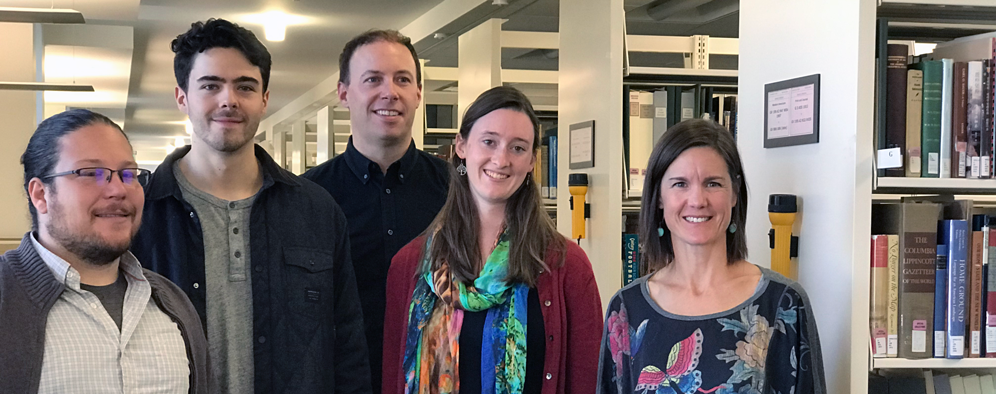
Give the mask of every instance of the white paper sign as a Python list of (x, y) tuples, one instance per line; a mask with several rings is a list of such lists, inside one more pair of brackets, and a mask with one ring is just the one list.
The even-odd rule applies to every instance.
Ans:
[(769, 139), (792, 137), (814, 134), (815, 85), (806, 85), (804, 86), (769, 92), (767, 114), (768, 118), (767, 135)]
[(590, 162), (593, 161), (592, 146), (592, 127), (586, 127), (582, 128), (570, 130), (570, 164)]
[(888, 149), (884, 149), (878, 150), (877, 168), (880, 169), (897, 168), (901, 168), (903, 162), (902, 157), (901, 148), (892, 148)]

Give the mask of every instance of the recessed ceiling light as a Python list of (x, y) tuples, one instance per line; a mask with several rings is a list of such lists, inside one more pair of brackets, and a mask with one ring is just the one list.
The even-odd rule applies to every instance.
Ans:
[(251, 23), (263, 25), (264, 29), (264, 35), (267, 40), (273, 42), (279, 42), (285, 39), (287, 26), (304, 24), (309, 22), (309, 18), (298, 15), (293, 15), (280, 11), (269, 11), (264, 13), (248, 15), (242, 18)]

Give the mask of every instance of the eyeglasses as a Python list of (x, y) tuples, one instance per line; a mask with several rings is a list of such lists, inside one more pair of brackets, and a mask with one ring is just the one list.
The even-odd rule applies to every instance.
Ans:
[(85, 167), (69, 171), (52, 174), (42, 177), (43, 180), (69, 175), (75, 175), (86, 180), (94, 181), (97, 185), (102, 186), (110, 183), (114, 173), (117, 173), (119, 178), (123, 184), (131, 186), (137, 184), (143, 186), (147, 184), (148, 180), (151, 175), (151, 171), (139, 168), (128, 168), (116, 170), (100, 167)]

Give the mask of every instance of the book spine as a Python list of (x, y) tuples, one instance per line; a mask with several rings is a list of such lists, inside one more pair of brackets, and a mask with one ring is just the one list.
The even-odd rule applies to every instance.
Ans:
[(636, 280), (639, 276), (639, 244), (638, 235), (634, 234), (624, 234), (623, 237), (623, 284), (621, 285), (625, 286)]
[(952, 113), (953, 93), (952, 87), (953, 83), (953, 68), (954, 64), (951, 59), (942, 59), (941, 108), (940, 137), (940, 178), (952, 178), (951, 158), (952, 148)]
[(941, 104), (943, 67), (940, 61), (926, 61), (918, 64), (923, 71), (923, 95), (921, 123), (921, 176), (937, 178), (940, 174), (941, 120)]
[(947, 252), (946, 237), (942, 228), (939, 233), (935, 264), (935, 274), (934, 311), (933, 319), (934, 327), (934, 358), (945, 358), (946, 340), (945, 332), (946, 320), (947, 284)]
[(983, 141), (982, 134), (984, 126), (983, 82), (982, 61), (972, 61), (967, 63), (967, 101), (966, 124), (968, 139), (967, 156), (970, 161), (969, 167), (972, 172), (968, 175), (972, 178), (982, 178), (982, 164), (981, 159), (983, 150), (982, 145)]
[(970, 342), (968, 358), (979, 358), (981, 350), (981, 331), (980, 333), (982, 310), (981, 304), (982, 294), (982, 255), (984, 250), (982, 227), (977, 219), (980, 214), (973, 218), (973, 230), (971, 234), (971, 247), (970, 260), (969, 283), (968, 291), (969, 297), (969, 305), (968, 338)]
[(887, 238), (888, 291), (887, 320), (887, 353), (888, 357), (898, 357), (900, 327), (899, 322), (899, 316), (900, 312), (899, 305), (900, 290), (899, 285), (900, 276), (899, 245), (899, 235), (888, 235)]
[(963, 62), (956, 62), (953, 67), (952, 104), (952, 149), (951, 166), (952, 178), (966, 178), (966, 172), (968, 147), (967, 118), (967, 84), (968, 78), (967, 63)]
[(980, 333), (980, 352), (979, 357), (985, 357), (988, 349), (985, 336), (986, 334), (986, 316), (988, 305), (987, 292), (988, 292), (989, 250), (988, 246), (990, 233), (988, 224), (989, 220), (988, 215), (981, 215), (983, 219), (982, 236), (982, 246), (981, 244), (982, 254), (981, 286), (978, 290), (981, 301), (979, 313), (980, 317), (978, 324), (976, 328)]
[[(886, 77), (886, 135), (886, 149), (897, 148), (905, 154), (906, 150), (906, 113), (907, 73), (909, 49), (908, 45), (902, 44), (888, 44), (887, 52), (888, 58)], [(904, 168), (891, 168), (886, 170), (886, 176), (905, 176)]]
[(948, 246), (948, 291), (949, 296), (946, 315), (947, 319), (946, 330), (946, 358), (953, 359), (964, 358), (967, 299), (968, 255), (967, 247), (968, 231), (967, 221), (961, 220), (945, 220), (946, 231), (949, 236), (946, 242)]
[(541, 169), (542, 173), (538, 183), (541, 185), (541, 197), (546, 198), (550, 198), (549, 187), (549, 173), (548, 169), (549, 163), (549, 146), (545, 145), (541, 145)]
[(873, 235), (871, 247), (871, 283), (872, 287), (870, 309), (870, 330), (873, 345), (872, 352), (874, 357), (887, 357), (888, 339), (888, 320), (887, 316), (889, 308), (889, 269), (888, 262), (889, 258), (888, 241), (888, 235)]
[(982, 141), (981, 143), (982, 149), (980, 156), (982, 163), (982, 169), (981, 178), (987, 179), (992, 177), (993, 143), (992, 120), (993, 122), (992, 101), (992, 74), (991, 69), (993, 62), (989, 59), (982, 61), (983, 111), (983, 122), (981, 135)]
[(989, 235), (987, 244), (989, 271), (987, 272), (986, 303), (985, 331), (986, 341), (986, 357), (996, 358), (996, 269), (992, 269), (996, 266), (996, 234), (992, 234), (996, 229), (990, 224), (988, 229)]
[[(899, 357), (912, 359), (921, 358), (928, 358), (932, 356), (932, 342), (927, 340), (927, 335), (932, 332), (934, 277), (934, 260), (936, 256), (936, 231), (920, 232), (913, 228), (907, 227), (896, 237), (897, 248), (890, 243), (890, 260), (893, 255), (898, 255), (899, 275)], [(913, 209), (906, 210), (906, 205), (914, 206), (918, 204), (904, 204), (904, 220), (916, 221), (913, 216), (917, 214)]]
[(910, 177), (921, 177), (921, 138), (923, 94), (923, 70), (908, 69), (907, 90), (907, 96), (906, 145), (907, 150), (906, 157), (906, 169), (905, 176)]
[(549, 137), (549, 165), (548, 169), (549, 177), (549, 192), (550, 198), (557, 198), (558, 191), (557, 187), (558, 178), (557, 174), (558, 162), (558, 136), (553, 135)]

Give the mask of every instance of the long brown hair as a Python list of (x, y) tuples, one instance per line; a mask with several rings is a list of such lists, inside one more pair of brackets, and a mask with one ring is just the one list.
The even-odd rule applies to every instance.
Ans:
[[(473, 198), (467, 176), (459, 175), (454, 168), (464, 161), (456, 155), (450, 158), (450, 182), (447, 202), (424, 234), (433, 237), (428, 253), (432, 260), (429, 267), (421, 266), (420, 273), (437, 270), (443, 262), (447, 262), (454, 277), (465, 283), (470, 283), (480, 275), (474, 268), (481, 259), (479, 242), (480, 220), (476, 203)], [(557, 232), (555, 224), (545, 211), (533, 173), (529, 172), (524, 181), (508, 200), (505, 209), (505, 225), (510, 238), (510, 244), (507, 281), (523, 283), (535, 288), (539, 274), (546, 268), (545, 259), (549, 251), (561, 256), (560, 265), (563, 261), (566, 239)], [(481, 94), (468, 108), (463, 118), (459, 131), (461, 137), (466, 141), (475, 122), (482, 117), (498, 109), (511, 109), (527, 115), (532, 123), (534, 136), (533, 147), (534, 155), (540, 144), (539, 122), (530, 102), (519, 90), (509, 87), (495, 87)]]
[[(747, 258), (747, 249), (745, 232), (748, 201), (748, 191), (741, 158), (731, 132), (722, 126), (710, 120), (690, 119), (679, 123), (668, 129), (654, 147), (647, 167), (639, 223), (639, 236), (642, 242), (641, 276), (654, 272), (669, 265), (675, 258), (670, 230), (664, 222), (661, 206), (661, 185), (663, 176), (672, 163), (686, 150), (697, 147), (707, 147), (713, 149), (723, 158), (730, 176), (737, 201), (731, 212), (731, 222), (740, 230), (733, 233), (726, 232), (727, 263), (731, 264)], [(658, 235), (658, 229), (663, 229), (663, 235)]]

